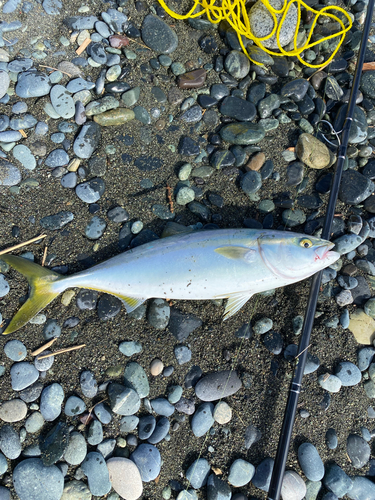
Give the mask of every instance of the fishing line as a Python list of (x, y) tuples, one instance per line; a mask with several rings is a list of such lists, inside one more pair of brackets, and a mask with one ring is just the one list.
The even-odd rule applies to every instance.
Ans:
[[(204, 14), (213, 25), (225, 20), (235, 31), (242, 49), (252, 63), (262, 66), (263, 64), (258, 61), (248, 53), (242, 39), (242, 35), (271, 56), (295, 56), (302, 64), (311, 68), (320, 68), (333, 60), (345, 38), (346, 33), (352, 28), (352, 20), (349, 14), (343, 8), (331, 5), (324, 7), (319, 11), (314, 9), (301, 0), (283, 0), (283, 5), (281, 9), (276, 9), (271, 5), (269, 0), (261, 0), (262, 4), (272, 17), (273, 27), (271, 33), (263, 37), (256, 37), (251, 30), (249, 17), (246, 7), (246, 0), (221, 0), (221, 6), (216, 4), (218, 0), (195, 0), (193, 6), (187, 14), (181, 15), (171, 10), (166, 4), (164, 0), (159, 0), (160, 4), (171, 17), (182, 20), (199, 17)], [(331, 39), (339, 39), (337, 45), (328, 59), (322, 63), (314, 65), (305, 61), (300, 55), (305, 51)], [(292, 3), (296, 4), (297, 14), (297, 23), (294, 34), (292, 50), (285, 50), (280, 44), (280, 34)], [(315, 26), (321, 16), (328, 17), (334, 22), (338, 23), (341, 29), (335, 33), (321, 38), (313, 42), (311, 40)], [(301, 22), (301, 11), (302, 7), (315, 15), (305, 42), (299, 47), (298, 40), (299, 29)], [(278, 48), (280, 53), (270, 50), (262, 44), (269, 39), (275, 35)], [(338, 15), (332, 14), (331, 11), (336, 11), (344, 17), (347, 23), (347, 27)]]

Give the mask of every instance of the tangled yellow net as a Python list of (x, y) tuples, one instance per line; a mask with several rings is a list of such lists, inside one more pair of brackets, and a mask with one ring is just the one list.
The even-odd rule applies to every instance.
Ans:
[[(253, 63), (261, 65), (261, 63), (253, 59), (248, 53), (243, 43), (242, 35), (251, 40), (260, 48), (272, 56), (296, 56), (302, 64), (312, 68), (319, 68), (331, 62), (339, 49), (347, 32), (352, 28), (352, 21), (349, 15), (343, 8), (336, 6), (327, 6), (318, 11), (309, 6), (301, 0), (284, 0), (283, 7), (279, 10), (275, 9), (268, 0), (260, 0), (272, 16), (274, 26), (270, 34), (261, 38), (256, 37), (252, 32), (246, 6), (246, 0), (221, 0), (221, 6), (216, 5), (217, 0), (195, 0), (194, 4), (190, 11), (184, 15), (177, 14), (169, 8), (163, 0), (158, 1), (168, 14), (173, 17), (181, 20), (198, 17), (205, 14), (210, 22), (216, 24), (225, 19), (236, 32), (243, 51)], [(300, 56), (303, 52), (323, 42), (341, 37), (329, 58), (322, 63), (314, 65), (307, 62)], [(280, 43), (280, 33), (284, 22), (287, 17), (290, 8), (295, 2), (297, 9), (297, 24), (293, 38), (294, 50), (285, 50)], [(342, 30), (313, 42), (310, 41), (317, 22), (320, 16), (326, 16), (339, 24)], [(301, 7), (311, 12), (315, 15), (308, 33), (306, 41), (303, 45), (298, 47), (297, 39), (301, 18)], [(274, 52), (264, 46), (262, 42), (270, 39), (275, 34), (279, 52)], [(330, 12), (334, 10), (342, 13), (347, 21), (347, 27), (337, 15)], [(277, 16), (282, 18), (278, 23)]]

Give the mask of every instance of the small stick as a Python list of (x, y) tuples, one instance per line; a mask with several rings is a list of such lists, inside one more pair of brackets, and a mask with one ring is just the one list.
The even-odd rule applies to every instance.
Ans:
[(166, 187), (167, 191), (167, 198), (169, 205), (171, 213), (174, 213), (174, 207), (171, 192), (171, 188), (167, 183)]
[(9, 43), (11, 43), (11, 41), (4, 37), (2, 37), (3, 39), (4, 40)]
[(67, 348), (61, 349), (52, 353), (41, 356), (37, 359), (43, 359), (60, 354), (83, 348), (84, 346), (85, 348), (86, 344), (81, 344), (83, 345), (74, 346)]
[(57, 337), (55, 337), (45, 344), (31, 353), (32, 356), (36, 356), (51, 346), (57, 339)]
[(44, 250), (41, 266), (43, 267), (45, 264), (45, 262), (47, 254), (47, 247), (48, 249), (47, 244), (44, 249)]
[(130, 39), (129, 37), (129, 42), (133, 42), (141, 46), (142, 46), (147, 49), (151, 51), (151, 49), (144, 44), (141, 43), (133, 39)]
[(81, 45), (77, 48), (76, 53), (78, 55), (80, 55), (87, 47), (91, 42), (92, 40), (90, 38), (86, 38)]
[(311, 75), (309, 76), (311, 77), (307, 78), (307, 81), (309, 81), (314, 75), (323, 70), (330, 64), (331, 64), (332, 61), (331, 61), (327, 63), (320, 68)]
[(41, 234), (43, 235), (38, 236), (26, 241), (26, 242), (21, 243), (0, 251), (0, 255), (5, 254), (22, 247), (44, 238), (48, 235), (45, 234)]
[(296, 359), (304, 352), (308, 349), (309, 349), (309, 347), (313, 344), (309, 344), (308, 346), (297, 355), (295, 359)]
[(24, 138), (27, 138), (27, 135), (23, 129), (20, 129), (19, 131)]
[(65, 74), (70, 77), (72, 76), (72, 75), (59, 69), (49, 66), (39, 64), (40, 67), (48, 68), (55, 71), (59, 71), (64, 74)]

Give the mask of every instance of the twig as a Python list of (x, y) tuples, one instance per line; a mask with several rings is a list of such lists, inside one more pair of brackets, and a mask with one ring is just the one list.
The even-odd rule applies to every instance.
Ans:
[(92, 413), (95, 407), (101, 403), (107, 400), (107, 397), (104, 398), (98, 402), (93, 406), (89, 409), (89, 414), (88, 412), (87, 419), (85, 420), (90, 421)]
[(313, 344), (309, 344), (308, 346), (297, 355), (295, 359), (296, 359), (304, 353), (302, 352), (305, 352), (308, 348), (309, 350), (309, 347)]
[(92, 40), (90, 38), (86, 38), (81, 45), (77, 48), (76, 53), (78, 55), (80, 55), (88, 46), (91, 42)]
[(0, 255), (5, 254), (22, 247), (35, 242), (46, 237), (48, 235), (44, 234), (41, 234), (43, 235), (38, 236), (26, 241), (26, 242), (21, 243), (0, 251)]
[(47, 247), (48, 249), (47, 244), (44, 249), (42, 261), (41, 266), (43, 267), (45, 264), (45, 262), (47, 254)]
[(40, 67), (48, 68), (55, 71), (59, 71), (64, 74), (65, 74), (70, 77), (72, 77), (72, 75), (59, 69), (55, 68), (50, 66), (44, 65), (39, 64)]
[(5, 40), (7, 43), (11, 43), (11, 41), (4, 37), (2, 37), (4, 41)]
[(26, 132), (22, 129), (19, 130), (19, 131), (24, 138), (27, 138), (27, 136)]
[(51, 346), (57, 339), (57, 337), (55, 337), (45, 344), (31, 353), (32, 356), (36, 356)]
[(327, 63), (318, 69), (311, 75), (307, 79), (308, 82), (314, 75), (323, 70), (330, 64), (331, 64), (332, 61), (331, 61)]
[(129, 37), (129, 42), (133, 42), (141, 46), (142, 46), (147, 49), (151, 51), (151, 49), (144, 44), (133, 39), (130, 39)]
[(174, 213), (174, 207), (172, 197), (171, 191), (171, 187), (167, 184), (166, 186), (167, 194), (167, 199), (169, 204), (170, 212), (173, 213)]
[(84, 346), (85, 348), (86, 344), (80, 344), (82, 345), (74, 346), (67, 348), (61, 349), (52, 353), (41, 356), (37, 359), (43, 359), (60, 354), (83, 348)]

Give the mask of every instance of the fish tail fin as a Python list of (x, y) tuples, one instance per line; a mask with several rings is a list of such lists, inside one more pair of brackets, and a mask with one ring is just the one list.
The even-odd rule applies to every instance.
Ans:
[(61, 286), (57, 289), (54, 285), (55, 282), (64, 278), (57, 273), (32, 262), (30, 260), (20, 257), (6, 254), (0, 256), (2, 260), (26, 277), (31, 289), (29, 297), (17, 312), (3, 333), (4, 335), (12, 333), (20, 328), (30, 321), (34, 316), (51, 302), (55, 298), (60, 294), (62, 290)]

